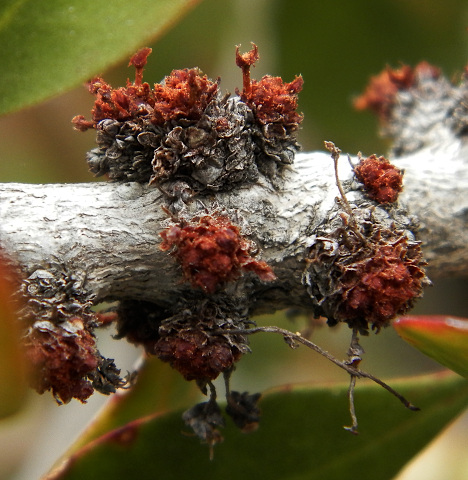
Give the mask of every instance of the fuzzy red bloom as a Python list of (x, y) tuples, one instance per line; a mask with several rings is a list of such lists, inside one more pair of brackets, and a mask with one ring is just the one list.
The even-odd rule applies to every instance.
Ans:
[(135, 66), (136, 71), (134, 84), (127, 80), (127, 86), (115, 89), (101, 78), (97, 76), (87, 84), (89, 92), (97, 97), (92, 111), (92, 121), (87, 121), (80, 115), (73, 118), (72, 122), (77, 130), (85, 131), (90, 128), (94, 128), (97, 123), (104, 119), (111, 119), (122, 121), (138, 117), (147, 115), (153, 111), (154, 103), (153, 93), (148, 83), (142, 83), (143, 68), (147, 61), (147, 58), (151, 52), (151, 48), (143, 48), (131, 58), (129, 65)]
[(72, 318), (67, 323), (67, 330), (48, 322), (44, 322), (44, 326), (36, 325), (28, 336), (25, 344), (26, 354), (34, 369), (33, 387), (40, 393), (51, 390), (56, 399), (61, 403), (68, 403), (73, 397), (84, 403), (94, 391), (92, 384), (86, 377), (98, 367), (98, 354), (95, 344), (95, 340), (91, 333), (84, 328), (82, 321), (78, 318)]
[(392, 70), (389, 66), (384, 71), (377, 75), (372, 77), (365, 91), (362, 95), (355, 99), (354, 106), (357, 110), (370, 110), (377, 114), (382, 121), (387, 121), (390, 115), (391, 109), (395, 103), (395, 99), (398, 92), (403, 90), (407, 90), (414, 86), (421, 80), (426, 78), (437, 79), (440, 75), (440, 70), (426, 62), (420, 62), (417, 66), (413, 68), (405, 64), (399, 69)]
[(198, 120), (216, 93), (218, 86), (218, 82), (211, 82), (205, 74), (203, 77), (199, 69), (195, 68), (193, 69), (173, 70), (169, 76), (165, 78), (164, 84), (156, 84), (154, 87), (154, 95), (155, 99), (154, 112), (152, 118), (152, 123), (161, 125), (170, 120), (176, 120), (182, 118), (193, 120)]
[(276, 123), (280, 123), (289, 126), (296, 126), (302, 121), (303, 116), (297, 112), (297, 94), (302, 90), (303, 80), (301, 76), (296, 77), (291, 83), (283, 83), (281, 77), (264, 76), (260, 81), (252, 81), (249, 95), (242, 94), (241, 98), (254, 110), (256, 117), (261, 124)]
[(343, 269), (343, 274), (340, 279), (340, 286), (342, 290), (341, 299), (336, 314), (336, 318), (347, 322), (350, 326), (363, 319), (378, 331), (389, 324), (396, 316), (404, 313), (412, 306), (414, 299), (421, 295), (422, 285), (425, 280), (425, 273), (420, 267), (420, 251), (414, 247), (410, 247), (405, 236), (392, 243), (382, 242), (376, 246), (371, 256), (361, 259)]
[(130, 58), (129, 66), (135, 66), (135, 80), (132, 84), (128, 79), (126, 87), (114, 88), (98, 76), (88, 82), (88, 89), (96, 98), (92, 113), (92, 121), (88, 121), (81, 115), (74, 117), (72, 122), (77, 130), (83, 131), (95, 127), (102, 119), (110, 119), (122, 121), (148, 116), (154, 124), (161, 125), (168, 121), (183, 118), (190, 120), (198, 120), (209, 103), (216, 94), (219, 82), (212, 82), (196, 68), (192, 69), (175, 70), (166, 78), (164, 84), (155, 84), (153, 91), (148, 83), (143, 83), (143, 69), (147, 62), (147, 58), (151, 52), (151, 48), (143, 48)]
[(357, 110), (370, 110), (377, 114), (381, 120), (385, 120), (389, 117), (390, 110), (394, 103), (396, 94), (400, 90), (408, 90), (414, 83), (415, 78), (413, 69), (410, 66), (404, 65), (399, 69), (393, 70), (389, 67), (376, 76), (372, 77), (365, 91), (362, 95), (355, 99), (354, 106)]
[(396, 201), (399, 193), (402, 189), (402, 179), (403, 175), (401, 171), (393, 165), (383, 156), (379, 157), (372, 155), (367, 158), (360, 158), (360, 162), (354, 169), (357, 179), (362, 182), (368, 196), (379, 203), (382, 204), (392, 203)]
[(390, 230), (374, 222), (372, 229), (366, 232), (365, 241), (347, 226), (336, 230), (326, 237), (319, 237), (311, 248), (308, 265), (310, 276), (307, 280), (312, 297), (319, 313), (327, 318), (331, 327), (342, 321), (366, 335), (370, 327), (377, 331), (386, 326), (398, 315), (405, 314), (413, 305), (415, 300), (422, 296), (423, 287), (430, 283), (425, 273), (421, 247), (419, 243), (410, 239), (401, 231)]
[(194, 287), (198, 287), (209, 293), (214, 293), (222, 284), (239, 278), (243, 270), (254, 271), (262, 281), (270, 281), (276, 278), (271, 268), (264, 262), (253, 259), (250, 255), (251, 245), (240, 233), (239, 228), (231, 223), (226, 216), (207, 216), (195, 219), (190, 223), (182, 223), (167, 228), (161, 234), (163, 241), (160, 248), (164, 251), (174, 248), (172, 253), (181, 265), (185, 277)]
[(243, 90), (240, 94), (241, 99), (252, 108), (255, 113), (257, 120), (264, 125), (270, 123), (280, 123), (286, 126), (290, 127), (294, 130), (304, 117), (297, 112), (297, 94), (302, 90), (303, 82), (302, 76), (298, 76), (291, 83), (284, 83), (280, 77), (264, 76), (260, 81), (250, 80), (250, 68), (259, 58), (257, 45), (253, 44), (253, 48), (248, 52), (241, 55), (237, 46), (236, 49), (236, 64), (242, 69), (243, 77)]
[(230, 346), (227, 340), (217, 337), (211, 338), (195, 328), (191, 330), (182, 331), (179, 336), (166, 336), (160, 339), (156, 344), (152, 353), (156, 355), (160, 360), (167, 362), (184, 376), (186, 380), (214, 380), (220, 373), (230, 369), (233, 365), (242, 355), (240, 351), (235, 348)]

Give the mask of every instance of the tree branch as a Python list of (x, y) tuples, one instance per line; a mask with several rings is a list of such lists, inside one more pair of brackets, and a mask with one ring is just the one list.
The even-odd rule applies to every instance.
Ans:
[[(52, 264), (61, 265), (81, 279), (83, 286), (95, 302), (125, 298), (145, 300), (167, 306), (191, 287), (183, 280), (181, 271), (171, 256), (160, 250), (160, 233), (171, 220), (163, 209), (165, 199), (158, 189), (134, 183), (106, 183), (33, 185), (0, 183), (0, 245), (22, 268), (27, 276)], [(225, 211), (258, 246), (260, 258), (269, 263), (278, 279), (266, 285), (249, 274), (240, 279), (251, 296), (247, 301), (252, 311), (272, 310), (294, 306), (306, 307), (311, 305), (310, 297), (302, 283), (307, 251), (316, 235), (337, 221), (340, 211), (333, 163), (328, 153), (315, 152), (298, 154), (293, 168), (286, 172), (283, 187), (278, 191), (266, 183), (209, 197), (195, 197), (182, 214), (187, 215), (204, 209)], [(339, 175), (350, 204), (362, 209), (371, 207), (378, 221), (389, 226), (393, 223), (400, 229), (414, 233), (422, 242), (430, 276), (464, 275), (468, 264), (468, 199), (466, 195), (468, 150), (463, 141), (451, 139), (450, 143), (421, 150), (416, 153), (398, 158), (394, 163), (404, 170), (404, 189), (397, 204), (389, 207), (379, 206), (368, 200), (354, 177), (351, 166), (343, 158), (339, 166)], [(416, 223), (420, 225), (419, 232), (414, 232)]]

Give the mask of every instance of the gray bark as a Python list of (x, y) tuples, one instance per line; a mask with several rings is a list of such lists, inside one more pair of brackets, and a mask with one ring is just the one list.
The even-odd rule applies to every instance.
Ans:
[[(161, 207), (165, 201), (158, 189), (134, 183), (120, 184), (112, 183), (64, 184), (35, 185), (10, 183), (0, 185), (0, 245), (23, 269), (27, 276), (49, 264), (61, 265), (81, 280), (96, 302), (122, 298), (141, 299), (167, 305), (190, 287), (182, 281), (182, 274), (173, 257), (159, 249), (161, 241), (160, 233), (171, 221)], [(283, 188), (279, 191), (266, 184), (258, 184), (213, 197), (195, 198), (182, 214), (189, 216), (196, 211), (217, 209), (226, 212), (259, 247), (259, 257), (270, 264), (278, 278), (274, 283), (263, 284), (248, 273), (241, 281), (249, 293), (249, 302), (254, 310), (272, 310), (289, 306), (308, 306), (310, 299), (301, 281), (308, 248), (319, 229), (323, 230), (340, 209), (336, 201), (338, 195), (330, 153), (315, 152), (298, 154), (293, 168), (286, 172)], [(394, 222), (399, 229), (412, 230), (417, 222), (421, 226), (415, 237), (422, 241), (430, 276), (464, 275), (468, 264), (468, 195), (468, 146), (452, 139), (447, 144), (421, 150), (416, 153), (390, 161), (405, 170), (404, 189), (396, 206), (383, 208), (366, 199), (344, 154), (340, 161), (340, 177), (350, 203), (359, 207), (374, 209), (374, 216), (384, 223)]]

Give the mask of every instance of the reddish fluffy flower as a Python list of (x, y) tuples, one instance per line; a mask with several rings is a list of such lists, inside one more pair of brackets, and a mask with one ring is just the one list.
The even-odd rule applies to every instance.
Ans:
[(336, 318), (346, 322), (351, 326), (365, 320), (377, 331), (386, 326), (398, 315), (405, 313), (412, 305), (415, 298), (421, 296), (422, 284), (425, 278), (424, 271), (420, 268), (421, 258), (420, 250), (414, 246), (409, 246), (406, 238), (402, 237), (396, 241), (391, 243), (383, 242), (377, 245), (371, 256), (363, 258), (352, 264), (345, 267), (340, 282), (342, 291), (341, 298), (336, 314)]
[(370, 110), (377, 114), (381, 120), (387, 120), (391, 108), (394, 103), (395, 97), (398, 91), (408, 89), (414, 84), (414, 71), (410, 66), (404, 65), (399, 69), (393, 70), (389, 67), (379, 74), (372, 77), (365, 91), (362, 95), (355, 99), (354, 106), (357, 110)]
[(74, 117), (72, 121), (76, 129), (84, 131), (90, 128), (94, 128), (97, 123), (104, 119), (111, 119), (122, 121), (133, 118), (147, 115), (153, 111), (154, 103), (153, 93), (148, 83), (142, 83), (142, 72), (148, 56), (151, 52), (151, 48), (144, 48), (135, 54), (131, 59), (129, 64), (136, 67), (135, 82), (131, 83), (128, 79), (126, 87), (122, 87), (115, 89), (101, 78), (97, 76), (88, 83), (88, 89), (96, 98), (94, 106), (92, 110), (92, 121), (88, 121), (81, 115)]
[(161, 360), (167, 362), (184, 376), (186, 380), (214, 380), (220, 373), (230, 369), (234, 364), (243, 355), (240, 351), (230, 345), (227, 340), (219, 336), (209, 337), (197, 328), (185, 330), (176, 336), (165, 336), (156, 343), (153, 353)]
[(135, 80), (132, 84), (128, 79), (126, 86), (115, 89), (100, 77), (96, 77), (88, 83), (88, 89), (96, 98), (92, 113), (92, 121), (87, 121), (83, 115), (75, 116), (72, 121), (76, 129), (82, 131), (93, 128), (103, 119), (110, 119), (122, 121), (148, 116), (155, 125), (161, 125), (168, 121), (183, 118), (190, 120), (198, 120), (209, 103), (217, 92), (218, 82), (212, 82), (196, 68), (192, 69), (174, 70), (165, 80), (164, 84), (155, 84), (153, 91), (147, 83), (143, 83), (143, 69), (147, 62), (147, 58), (151, 52), (151, 48), (143, 48), (130, 58), (129, 66), (135, 66)]
[(410, 89), (423, 78), (429, 77), (435, 79), (440, 76), (440, 70), (426, 62), (422, 62), (413, 68), (405, 64), (399, 69), (392, 70), (389, 66), (384, 71), (377, 75), (372, 77), (365, 91), (362, 95), (355, 99), (354, 106), (357, 110), (370, 110), (377, 114), (382, 121), (388, 120), (392, 108), (395, 103), (396, 94), (400, 91)]
[(259, 122), (263, 124), (274, 123), (279, 123), (296, 128), (299, 123), (301, 123), (303, 116), (297, 112), (297, 94), (302, 90), (303, 80), (301, 76), (297, 77), (290, 83), (283, 83), (283, 80), (279, 77), (264, 76), (260, 81), (252, 81), (251, 88), (249, 95), (242, 95), (242, 99), (253, 109)]
[(343, 322), (365, 334), (370, 326), (377, 331), (386, 326), (398, 315), (404, 314), (422, 294), (423, 287), (431, 282), (426, 277), (420, 244), (409, 239), (403, 232), (392, 231), (374, 223), (372, 230), (367, 232), (365, 241), (348, 227), (340, 228), (325, 237), (318, 237), (311, 248), (306, 279), (319, 314), (325, 316), (331, 326)]
[(253, 44), (253, 48), (248, 52), (241, 55), (236, 47), (236, 64), (242, 69), (243, 75), (243, 90), (240, 96), (243, 101), (250, 106), (255, 113), (257, 120), (264, 125), (270, 123), (280, 123), (288, 127), (292, 130), (296, 129), (298, 124), (302, 121), (303, 116), (296, 111), (298, 99), (297, 94), (302, 90), (303, 82), (302, 76), (298, 76), (291, 83), (283, 83), (283, 80), (279, 77), (264, 76), (260, 81), (250, 80), (250, 68), (259, 58), (257, 45)]
[(252, 246), (240, 233), (239, 228), (231, 223), (226, 216), (206, 216), (196, 218), (189, 223), (183, 222), (165, 229), (161, 234), (163, 241), (160, 248), (164, 251), (174, 248), (172, 253), (181, 265), (185, 277), (194, 287), (198, 287), (209, 293), (215, 292), (218, 287), (229, 281), (237, 279), (241, 274), (243, 270), (254, 271), (262, 281), (271, 281), (276, 278), (271, 268), (264, 262), (253, 259), (250, 254)]
[(84, 328), (83, 323), (79, 318), (71, 318), (67, 323), (67, 330), (49, 322), (41, 322), (45, 325), (35, 324), (27, 338), (25, 346), (27, 357), (34, 369), (33, 387), (40, 393), (51, 390), (56, 399), (61, 403), (66, 403), (75, 398), (83, 402), (94, 392), (94, 388), (88, 379), (88, 375), (95, 371), (98, 365), (98, 354), (95, 344), (95, 340), (91, 333)]
[(383, 156), (379, 157), (372, 155), (367, 158), (360, 157), (360, 162), (354, 169), (357, 179), (363, 183), (366, 192), (369, 197), (381, 204), (393, 203), (397, 200), (399, 192), (402, 190), (402, 179), (403, 175), (401, 171), (393, 165)]
[(199, 69), (195, 68), (193, 69), (173, 70), (169, 76), (165, 78), (164, 84), (156, 84), (154, 87), (154, 95), (155, 101), (152, 119), (153, 124), (161, 125), (170, 120), (176, 120), (182, 118), (193, 120), (198, 120), (216, 93), (218, 86), (218, 82), (211, 82), (205, 74), (203, 77)]

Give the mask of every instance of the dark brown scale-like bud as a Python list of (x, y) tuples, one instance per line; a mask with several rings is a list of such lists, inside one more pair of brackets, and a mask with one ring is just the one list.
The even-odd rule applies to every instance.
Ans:
[(256, 162), (259, 172), (269, 179), (275, 187), (280, 187), (280, 181), (284, 167), (293, 163), (295, 155), (301, 148), (294, 135), (290, 134), (285, 126), (279, 123), (270, 123), (265, 125), (257, 125), (253, 130), (253, 137), (256, 144)]
[(252, 183), (258, 179), (258, 172), (255, 154), (256, 147), (253, 141), (250, 126), (252, 115), (250, 109), (236, 98), (229, 98), (224, 97), (213, 100), (197, 123), (186, 126), (176, 125), (167, 135), (154, 153), (153, 166), (154, 173), (151, 182), (160, 185), (167, 189), (168, 184), (181, 180), (185, 181), (188, 187), (195, 192), (220, 191), (230, 190), (238, 185)]
[(96, 140), (98, 147), (87, 153), (87, 160), (90, 171), (96, 176), (107, 175), (109, 179), (116, 181), (134, 181), (147, 184), (152, 174), (152, 168), (151, 164), (155, 149), (159, 144), (163, 134), (162, 130), (152, 124), (147, 120), (128, 121), (122, 122), (110, 119), (106, 119), (99, 122), (96, 126)]
[(117, 309), (117, 339), (125, 338), (130, 342), (137, 345), (143, 345), (147, 351), (153, 351), (155, 343), (159, 340), (159, 328), (163, 320), (172, 315), (168, 310), (150, 302), (134, 300), (121, 300)]

